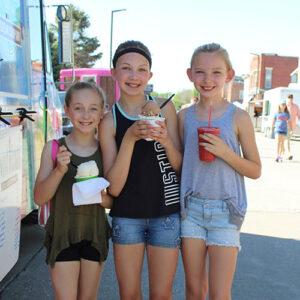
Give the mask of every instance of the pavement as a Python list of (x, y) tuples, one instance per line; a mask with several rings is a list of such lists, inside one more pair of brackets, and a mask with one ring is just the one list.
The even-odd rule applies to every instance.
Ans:
[[(300, 160), (300, 142), (292, 142), (294, 157), (292, 161), (285, 160), (281, 163), (275, 163), (275, 156), (276, 145), (275, 140), (267, 139), (260, 133), (255, 133), (263, 165), (262, 176), (257, 180), (246, 179), (248, 198), (248, 212), (242, 228), (241, 239), (242, 249), (239, 256), (232, 292), (232, 300), (300, 300), (300, 292), (299, 277), (300, 263), (300, 184), (299, 180)], [(45, 253), (42, 247), (43, 235), (43, 229), (37, 225), (23, 224), (21, 230), (21, 241), (20, 256), (16, 265), (0, 284), (0, 299), (4, 300), (25, 299), (54, 299), (47, 267), (44, 262)], [(110, 251), (102, 278), (101, 287), (98, 299), (113, 300), (119, 299), (117, 286), (113, 263), (112, 251)], [(184, 300), (184, 273), (181, 259), (180, 258), (174, 284), (173, 295), (175, 300)], [(147, 299), (147, 269), (145, 264), (143, 271), (143, 291), (144, 299)]]

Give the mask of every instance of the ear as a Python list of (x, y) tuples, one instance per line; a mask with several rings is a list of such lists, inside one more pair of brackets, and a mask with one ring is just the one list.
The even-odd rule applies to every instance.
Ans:
[(153, 74), (151, 71), (149, 74), (149, 80), (152, 78)]
[(70, 118), (69, 114), (69, 110), (68, 106), (64, 105), (64, 107), (65, 115), (69, 118)]
[(114, 80), (116, 80), (116, 72), (114, 68), (111, 69), (111, 74)]
[(100, 116), (100, 120), (102, 120), (107, 110), (107, 109), (104, 105), (102, 109), (101, 108)]
[(235, 71), (232, 69), (231, 69), (227, 72), (227, 76), (226, 80), (227, 84), (229, 82), (233, 79), (235, 75)]
[(192, 72), (191, 68), (188, 68), (186, 71), (188, 77), (191, 82), (193, 82), (192, 77)]

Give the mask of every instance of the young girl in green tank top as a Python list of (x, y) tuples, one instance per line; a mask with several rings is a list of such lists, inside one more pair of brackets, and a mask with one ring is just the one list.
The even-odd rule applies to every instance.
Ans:
[(98, 126), (104, 114), (105, 98), (103, 91), (93, 84), (82, 82), (77, 82), (67, 91), (65, 101), (65, 111), (73, 125), (72, 132), (66, 137), (59, 139), (59, 146), (56, 157), (55, 167), (51, 159), (52, 141), (45, 144), (42, 155), (40, 168), (36, 180), (34, 192), (35, 204), (41, 205), (51, 200), (50, 216), (45, 227), (46, 234), (45, 245), (47, 252), (46, 262), (50, 265), (50, 273), (56, 299), (96, 299), (104, 263), (108, 253), (108, 240), (110, 236), (110, 229), (104, 209), (111, 207), (112, 199), (106, 192), (101, 191), (101, 203), (91, 204), (74, 206), (72, 196), (72, 187), (74, 183), (78, 165), (85, 162), (92, 161), (96, 162), (99, 172), (99, 177), (103, 176), (100, 147), (94, 131)]

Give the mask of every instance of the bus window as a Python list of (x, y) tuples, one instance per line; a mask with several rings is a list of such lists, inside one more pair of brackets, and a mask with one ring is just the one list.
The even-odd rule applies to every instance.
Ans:
[(64, 77), (62, 81), (62, 82), (66, 82), (65, 83), (64, 85), (60, 85), (60, 90), (67, 90), (72, 84), (78, 81), (80, 81), (80, 77), (79, 76), (75, 76), (74, 82), (73, 81), (73, 77)]
[(96, 75), (83, 75), (82, 77), (82, 81), (87, 82), (95, 83), (96, 85)]

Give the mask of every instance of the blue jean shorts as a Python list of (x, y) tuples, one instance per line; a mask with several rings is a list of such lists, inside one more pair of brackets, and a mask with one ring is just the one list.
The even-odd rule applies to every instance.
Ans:
[(132, 244), (143, 243), (154, 246), (170, 248), (175, 248), (179, 247), (181, 239), (180, 238), (180, 216), (176, 213), (164, 217), (143, 219), (114, 217), (112, 219), (112, 242), (118, 244)]
[(187, 204), (187, 216), (181, 223), (181, 238), (196, 238), (204, 240), (207, 246), (212, 245), (218, 246), (237, 247), (240, 249), (240, 232), (237, 226), (229, 222), (230, 213), (226, 202), (222, 200), (205, 200), (193, 197), (189, 197)]

